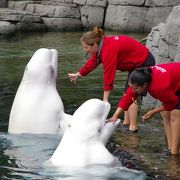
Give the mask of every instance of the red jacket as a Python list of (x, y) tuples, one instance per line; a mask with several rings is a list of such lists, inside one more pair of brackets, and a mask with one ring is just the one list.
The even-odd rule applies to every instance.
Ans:
[(116, 72), (116, 70), (127, 71), (131, 71), (140, 66), (145, 62), (146, 58), (148, 55), (149, 50), (143, 45), (137, 41), (127, 36), (107, 36), (103, 38), (103, 42), (100, 56), (101, 62), (99, 62), (98, 63), (96, 54), (92, 55), (91, 57), (86, 63), (79, 71), (79, 73), (83, 76), (87, 75), (87, 74), (93, 70), (101, 63), (102, 63), (104, 72), (104, 90), (110, 90), (113, 88), (113, 84)]
[[(180, 63), (176, 62), (173, 63), (161, 64), (154, 66), (151, 67), (152, 71), (152, 79), (150, 83), (148, 84), (147, 88), (147, 92), (153, 97), (159, 100), (163, 103), (164, 109), (168, 111), (175, 109), (178, 103), (178, 97), (176, 96), (176, 92), (180, 90)], [(129, 106), (133, 103), (133, 99), (137, 99), (138, 94), (137, 93), (133, 93), (133, 91), (131, 87), (129, 87), (126, 92), (126, 93), (121, 99), (119, 102), (118, 107), (120, 107), (125, 110), (128, 110)]]

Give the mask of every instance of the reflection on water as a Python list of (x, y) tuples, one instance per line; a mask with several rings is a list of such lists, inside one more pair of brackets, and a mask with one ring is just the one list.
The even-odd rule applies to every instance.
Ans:
[[(144, 124), (139, 121), (139, 133), (131, 133), (122, 127), (117, 129), (108, 148), (111, 152), (116, 154), (123, 162), (125, 166), (116, 168), (98, 167), (99, 168), (90, 167), (83, 171), (75, 171), (75, 174), (68, 174), (67, 171), (62, 174), (54, 169), (49, 171), (42, 169), (41, 165), (43, 161), (50, 157), (59, 143), (61, 137), (53, 136), (38, 136), (28, 135), (16, 136), (7, 134), (8, 120), (12, 102), (23, 75), (24, 69), (30, 58), (37, 49), (44, 47), (57, 49), (59, 54), (59, 59), (57, 83), (57, 88), (65, 107), (67, 113), (71, 114), (85, 101), (91, 98), (102, 98), (102, 70), (100, 66), (86, 77), (79, 79), (76, 84), (72, 84), (67, 77), (67, 72), (74, 72), (85, 63), (82, 60), (84, 55), (79, 40), (82, 34), (81, 32), (59, 33), (54, 32), (51, 33), (21, 34), (11, 39), (1, 40), (0, 47), (0, 133), (0, 175), (1, 179), (31, 179), (61, 179), (87, 179), (87, 175), (91, 179), (136, 179), (131, 176), (141, 179), (145, 176), (142, 171), (148, 174), (148, 179), (180, 179), (180, 161), (179, 157), (168, 157), (162, 153), (166, 146), (163, 125), (160, 118), (152, 120)], [(114, 90), (111, 95), (110, 104), (111, 102), (111, 109), (110, 116), (114, 110), (121, 95), (126, 74), (121, 72), (116, 75)], [(144, 35), (130, 34), (137, 39), (144, 37)]]

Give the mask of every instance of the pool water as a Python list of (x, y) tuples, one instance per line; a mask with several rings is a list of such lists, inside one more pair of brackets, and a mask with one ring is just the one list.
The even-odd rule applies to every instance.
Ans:
[[(71, 114), (84, 102), (89, 99), (94, 98), (102, 99), (103, 90), (102, 89), (103, 84), (102, 77), (103, 76), (102, 67), (100, 66), (86, 77), (79, 79), (76, 84), (71, 83), (68, 78), (67, 73), (72, 72), (76, 72), (84, 63), (83, 59), (84, 53), (81, 47), (80, 40), (82, 32), (49, 32), (47, 33), (19, 34), (11, 39), (1, 39), (0, 48), (0, 138), (0, 175), (1, 179), (76, 179), (100, 179), (104, 180), (135, 179), (180, 179), (180, 158), (175, 156), (167, 156), (164, 152), (166, 145), (165, 135), (161, 118), (158, 116), (146, 123), (142, 123), (140, 118), (141, 114), (139, 114), (138, 133), (130, 133), (122, 126), (116, 129), (107, 147), (110, 152), (119, 158), (123, 165), (119, 167), (115, 167), (95, 166), (77, 169), (47, 169), (43, 167), (43, 162), (50, 158), (63, 136), (57, 135), (46, 135), (48, 134), (39, 135), (27, 134), (15, 135), (7, 133), (10, 110), (18, 87), (22, 78), (25, 67), (31, 57), (38, 48), (53, 48), (57, 50), (59, 55), (58, 64), (57, 89), (62, 99), (66, 113)], [(111, 110), (109, 116), (113, 113), (122, 94), (127, 74), (126, 72), (117, 72), (113, 90), (110, 97)], [(143, 34), (127, 34), (138, 40), (140, 40), (146, 36)], [(118, 34), (118, 32), (105, 32), (108, 34)]]

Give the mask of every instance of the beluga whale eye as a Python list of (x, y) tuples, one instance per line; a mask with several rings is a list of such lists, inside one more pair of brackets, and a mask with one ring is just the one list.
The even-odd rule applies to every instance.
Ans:
[(50, 69), (51, 74), (53, 75), (54, 71), (52, 67)]
[(51, 65), (49, 72), (50, 70), (50, 75), (53, 77), (55, 75), (53, 67)]

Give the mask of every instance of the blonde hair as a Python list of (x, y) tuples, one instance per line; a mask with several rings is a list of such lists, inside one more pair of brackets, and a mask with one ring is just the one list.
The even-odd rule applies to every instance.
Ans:
[(104, 35), (104, 31), (101, 29), (97, 27), (94, 27), (92, 31), (89, 31), (84, 34), (81, 38), (81, 42), (87, 43), (86, 44), (91, 46), (95, 44), (95, 43), (99, 43), (101, 39), (102, 39)]

